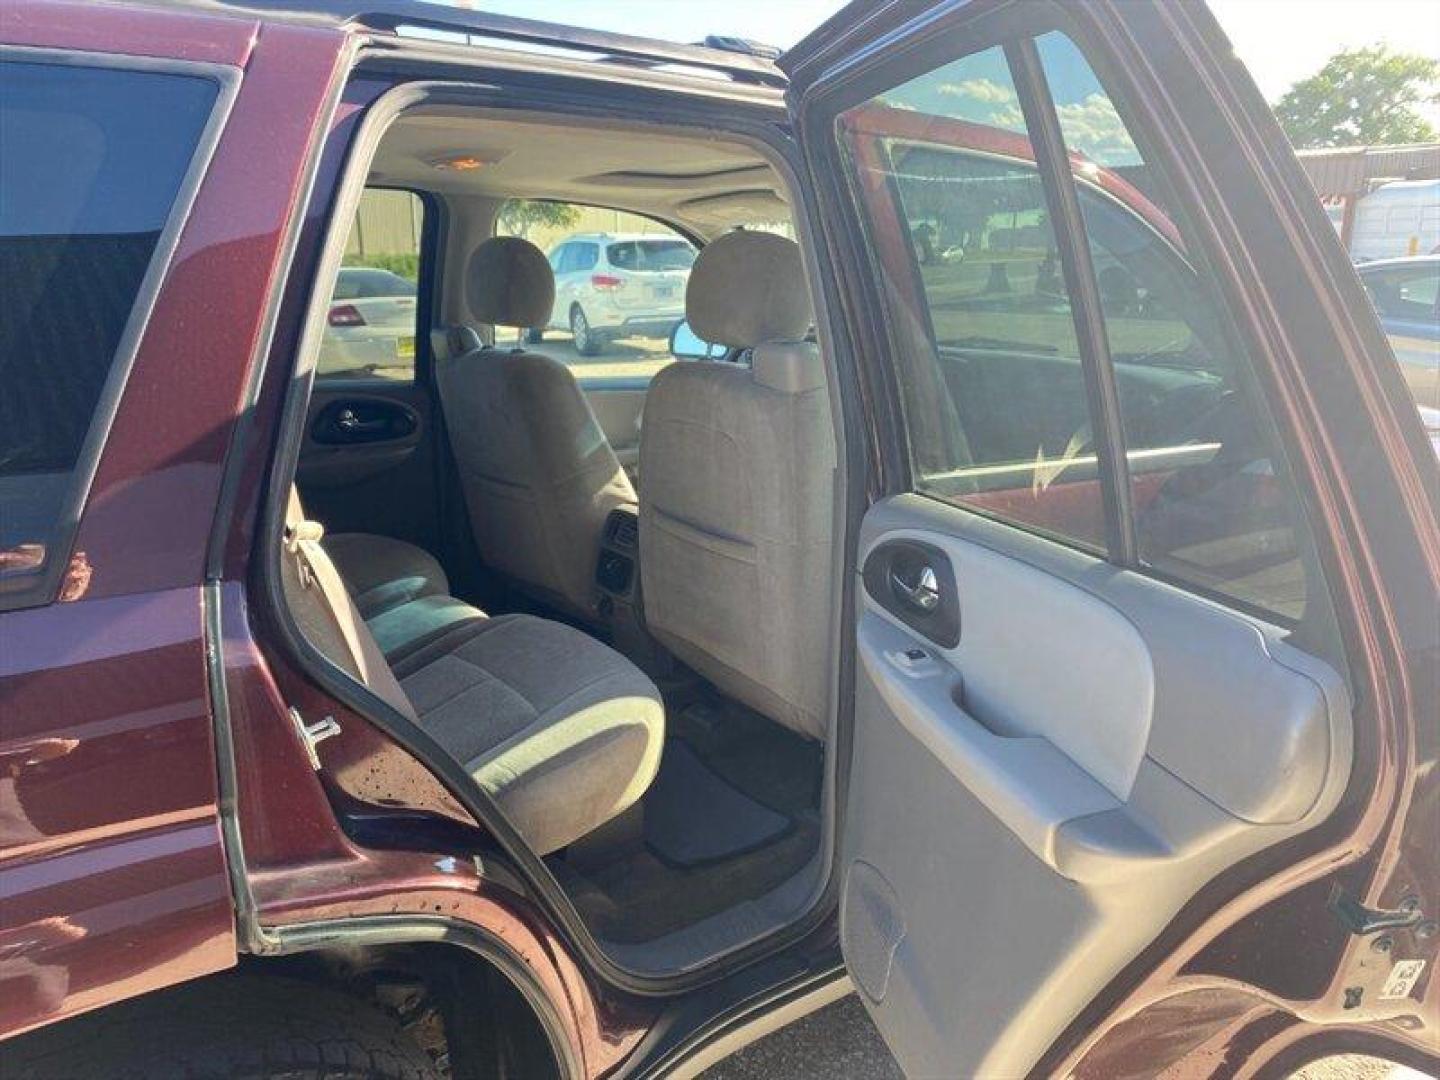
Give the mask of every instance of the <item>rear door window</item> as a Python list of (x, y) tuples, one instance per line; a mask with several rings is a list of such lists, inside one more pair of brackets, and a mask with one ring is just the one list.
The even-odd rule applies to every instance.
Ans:
[(163, 261), (183, 214), (178, 205), (221, 88), (209, 77), (108, 67), (7, 61), (0, 63), (0, 274), (5, 302), (0, 303), (0, 540), (0, 606), (47, 599), (83, 497), (163, 270)]
[[(1295, 496), (1278, 455), (1263, 398), (1210, 282), (1185, 247), (1183, 222), (1162, 178), (1149, 169), (1122, 113), (1069, 38), (1057, 32), (1031, 39), (1050, 100), (1015, 74), (1008, 50), (996, 46), (932, 69), (841, 114), (837, 124), (889, 309), (916, 490), (1288, 621), (1300, 617), (1307, 599), (1307, 543)], [(1056, 236), (1063, 217), (1042, 180), (1029, 125), (1041, 109), (1053, 109), (1080, 215), (1077, 238), (1098, 298), (1098, 311), (1082, 314), (1070, 297), (1080, 268), (1067, 262)], [(1096, 433), (1103, 415), (1101, 385), (1111, 379), (1116, 390), (1121, 461), (1107, 461)], [(1127, 493), (1107, 505), (1108, 478)]]
[(344, 259), (333, 289), (315, 377), (413, 381), (423, 319), (418, 296), (426, 221), (426, 202), (409, 191), (373, 188), (363, 192), (348, 239)]

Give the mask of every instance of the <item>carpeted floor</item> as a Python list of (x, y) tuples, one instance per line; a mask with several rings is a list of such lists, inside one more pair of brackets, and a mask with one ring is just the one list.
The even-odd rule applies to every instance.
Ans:
[(660, 776), (643, 799), (645, 819), (644, 833), (618, 846), (613, 858), (596, 863), (591, 852), (583, 869), (561, 855), (550, 862), (594, 933), (603, 939), (627, 945), (649, 941), (770, 891), (801, 869), (814, 854), (820, 837), (819, 802), (824, 756), (822, 747), (705, 688), (691, 684), (666, 692), (668, 738)]

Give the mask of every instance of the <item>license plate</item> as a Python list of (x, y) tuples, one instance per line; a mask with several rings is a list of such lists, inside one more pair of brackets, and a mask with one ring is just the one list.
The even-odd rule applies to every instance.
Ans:
[(396, 347), (396, 353), (398, 359), (414, 361), (415, 355), (415, 338), (411, 336), (397, 338)]
[(675, 290), (675, 286), (655, 286), (653, 289), (653, 294), (656, 299), (668, 299), (674, 296)]

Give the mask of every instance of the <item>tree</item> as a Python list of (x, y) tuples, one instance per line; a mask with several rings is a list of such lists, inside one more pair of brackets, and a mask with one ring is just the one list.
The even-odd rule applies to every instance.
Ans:
[(1382, 45), (1336, 53), (1316, 74), (1294, 84), (1275, 106), (1276, 115), (1293, 145), (1299, 148), (1353, 145), (1380, 145), (1432, 141), (1438, 137), (1435, 128), (1415, 110), (1415, 106), (1440, 102), (1440, 62), (1420, 55), (1393, 53)]
[(502, 231), (525, 238), (532, 227), (545, 226), (561, 229), (572, 228), (579, 219), (580, 211), (575, 205), (544, 200), (509, 199), (501, 208), (498, 218)]

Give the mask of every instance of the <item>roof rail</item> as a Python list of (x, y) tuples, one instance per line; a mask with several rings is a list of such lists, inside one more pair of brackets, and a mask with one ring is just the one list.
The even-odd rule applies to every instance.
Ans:
[(609, 59), (650, 66), (674, 64), (724, 73), (737, 81), (783, 87), (787, 78), (768, 58), (748, 52), (671, 42), (444, 5), (423, 0), (201, 0), (196, 6), (225, 9), (234, 13), (350, 26), (393, 34), (404, 26), (602, 54)]

